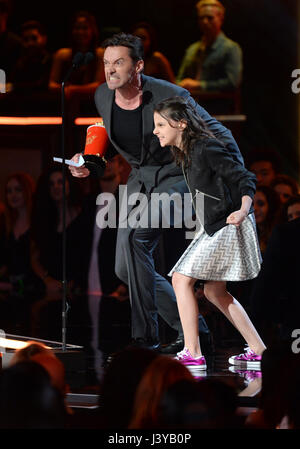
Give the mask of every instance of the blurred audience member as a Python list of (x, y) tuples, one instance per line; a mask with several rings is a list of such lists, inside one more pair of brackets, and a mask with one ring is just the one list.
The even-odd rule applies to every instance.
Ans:
[(45, 353), (49, 355), (53, 355), (51, 349), (44, 344), (40, 342), (36, 341), (28, 341), (25, 346), (15, 351), (10, 361), (10, 365), (13, 365), (17, 363), (24, 362), (32, 360), (32, 358), (38, 354), (43, 353)]
[(300, 195), (296, 195), (294, 196), (293, 196), (284, 203), (282, 213), (282, 221), (285, 222), (294, 220), (300, 217)]
[[(116, 313), (110, 317), (107, 312), (113, 304), (125, 311), (120, 302), (126, 300), (129, 315), (130, 309), (127, 288), (115, 274), (115, 252), (117, 233), (117, 219), (118, 215), (117, 206), (119, 199), (118, 188), (121, 183), (124, 168), (123, 159), (119, 154), (108, 161), (103, 175), (98, 181), (98, 190), (86, 198), (81, 219), (82, 238), (80, 244), (77, 248), (82, 260), (81, 281), (82, 290), (87, 293), (87, 299), (91, 324), (91, 348), (94, 354), (95, 370), (99, 381), (103, 373), (102, 364), (102, 354), (99, 350), (99, 342), (104, 352), (106, 352), (106, 344), (112, 336), (114, 341), (119, 340), (118, 344), (126, 344), (118, 333), (117, 327), (112, 327), (112, 322), (116, 317)], [(116, 218), (115, 226), (107, 226), (107, 213)], [(105, 195), (105, 201), (103, 196), (101, 205), (97, 200), (99, 194)], [(111, 202), (108, 207), (107, 199)], [(100, 321), (102, 329), (99, 329)], [(117, 348), (113, 348), (114, 353)], [(112, 296), (117, 300), (113, 300)]]
[(9, 292), (9, 296), (1, 303), (1, 307), (6, 309), (6, 313), (2, 309), (1, 320), (8, 320), (5, 327), (2, 321), (2, 327), (15, 332), (17, 329), (13, 326), (22, 326), (19, 330), (25, 332), (28, 326), (29, 320), (28, 316), (31, 303), (36, 295), (37, 281), (34, 276), (30, 261), (30, 243), (31, 217), (33, 198), (35, 187), (35, 183), (31, 176), (24, 172), (12, 173), (7, 179), (5, 191), (5, 206), (1, 240), (2, 241), (1, 268), (0, 268), (2, 280), (0, 283), (0, 290)]
[[(265, 429), (277, 429), (283, 421), (283, 417), (291, 417), (290, 425), (293, 426), (292, 421), (299, 423), (299, 403), (295, 410), (293, 398), (299, 389), (300, 358), (299, 355), (293, 353), (290, 344), (285, 342), (279, 343), (278, 342), (268, 347), (263, 353), (261, 362), (262, 378), (262, 388), (260, 394), (259, 405), (258, 409), (249, 415), (246, 420), (246, 427)], [(278, 369), (278, 367), (285, 367), (281, 371), (280, 383), (274, 374)], [(297, 410), (297, 414), (293, 412)]]
[(299, 187), (295, 179), (287, 175), (281, 174), (282, 175), (277, 175), (271, 183), (270, 185), (278, 194), (280, 198), (281, 203), (285, 203), (293, 196), (297, 195), (299, 192)]
[[(8, 19), (11, 12), (12, 5), (10, 0), (0, 0), (0, 61), (1, 69), (5, 71), (6, 77), (6, 82), (11, 84), (11, 77), (13, 68), (16, 62), (21, 54), (22, 48), (22, 44), (20, 39), (17, 35), (12, 32), (8, 30)], [(7, 87), (7, 91), (10, 90), (9, 84)]]
[(246, 164), (247, 168), (255, 174), (257, 179), (257, 185), (259, 186), (264, 185), (269, 187), (277, 175), (281, 173), (281, 161), (279, 156), (277, 152), (273, 150), (269, 149), (261, 148), (257, 148), (252, 151), (248, 157)]
[(212, 379), (205, 379), (198, 382), (183, 380), (179, 381), (170, 386), (163, 395), (160, 403), (159, 422), (161, 428), (172, 429), (223, 429), (236, 428), (240, 426), (238, 422), (236, 413), (237, 405), (237, 395), (233, 388), (221, 381)]
[(144, 64), (145, 62), (144, 71), (145, 75), (146, 75), (166, 80), (170, 82), (175, 82), (175, 77), (171, 65), (166, 56), (157, 50), (158, 49), (157, 36), (155, 28), (150, 24), (146, 22), (140, 22), (135, 24), (132, 28), (131, 33), (132, 34), (138, 37), (142, 40), (144, 49)]
[[(151, 350), (143, 348), (131, 348), (121, 351), (114, 355), (106, 370), (104, 379), (101, 385), (100, 396), (100, 406), (102, 410), (103, 426), (108, 429), (127, 429), (132, 413), (135, 393), (138, 385), (150, 363), (158, 357), (157, 353)], [(122, 378), (119, 377), (122, 372)]]
[(51, 380), (47, 371), (38, 363), (31, 361), (24, 361), (13, 365), (3, 370), (0, 374), (0, 427), (3, 429), (47, 429), (64, 428), (65, 424), (65, 410), (63, 397), (59, 391), (51, 384)]
[(21, 30), (22, 41), (24, 49), (21, 56), (18, 60), (14, 69), (12, 77), (13, 87), (14, 91), (30, 94), (39, 91), (44, 91), (48, 90), (49, 77), (51, 68), (52, 60), (51, 56), (47, 49), (47, 34), (45, 28), (40, 22), (33, 20), (23, 23)]
[(253, 202), (255, 216), (260, 247), (262, 254), (264, 254), (270, 236), (274, 226), (278, 223), (279, 219), (279, 215), (281, 211), (281, 205), (279, 197), (277, 193), (272, 188), (267, 186), (262, 185), (257, 187)]
[(299, 328), (300, 305), (299, 298), (299, 281), (298, 283), (300, 248), (300, 218), (295, 218), (294, 220), (278, 225), (274, 229), (269, 239), (261, 269), (253, 288), (251, 299), (251, 309), (254, 321), (266, 344), (275, 339), (279, 340), (290, 339), (292, 331)]
[(225, 12), (224, 6), (217, 0), (200, 0), (196, 5), (199, 27), (202, 34), (201, 40), (194, 43), (187, 49), (178, 73), (177, 79), (177, 83), (183, 87), (191, 91), (200, 89), (203, 91), (224, 91), (233, 90), (239, 87), (242, 76), (242, 51), (239, 45), (235, 42), (226, 37), (222, 30)]
[[(286, 408), (285, 416), (277, 427), (279, 429), (283, 428), (292, 429), (300, 429), (300, 392), (299, 388), (300, 376), (300, 369), (299, 356), (298, 354), (296, 363), (293, 364), (294, 368), (292, 375), (292, 381), (288, 383), (287, 401)], [(283, 425), (286, 421), (286, 426)]]
[(147, 368), (137, 388), (135, 396), (132, 417), (129, 426), (130, 429), (152, 429), (159, 428), (159, 408), (161, 399), (166, 390), (177, 381), (186, 379), (192, 382), (194, 378), (188, 369), (176, 360), (167, 356), (161, 355), (156, 358)]
[[(55, 300), (61, 300), (62, 292), (63, 259), (62, 255), (63, 247), (62, 243), (63, 235), (63, 179), (61, 167), (53, 167), (50, 171), (42, 175), (38, 181), (35, 200), (33, 207), (32, 226), (31, 261), (34, 272), (41, 279), (45, 286), (46, 297), (34, 304), (33, 312), (35, 327), (37, 318), (43, 307), (49, 305), (48, 303)], [(81, 266), (81, 256), (77, 248), (80, 244), (82, 230), (80, 219), (82, 208), (82, 198), (79, 184), (66, 172), (66, 182), (65, 186), (66, 200), (65, 222), (66, 226), (66, 274), (67, 290), (69, 298), (74, 292), (76, 279), (80, 276)], [(52, 332), (59, 323), (56, 319), (50, 326), (51, 318), (44, 316), (44, 333), (48, 327)]]
[(49, 375), (51, 380), (52, 385), (61, 393), (64, 398), (69, 391), (69, 385), (66, 384), (65, 373), (65, 368), (62, 362), (58, 358), (52, 350), (44, 344), (40, 342), (36, 341), (28, 341), (25, 347), (16, 350), (10, 362), (11, 366), (17, 363), (30, 361), (34, 361), (38, 363), (45, 368)]
[(49, 374), (53, 385), (56, 388), (61, 392), (64, 397), (69, 390), (69, 386), (66, 384), (65, 375), (65, 369), (63, 364), (57, 357), (51, 348), (40, 342), (36, 341), (28, 341), (24, 347), (16, 350), (10, 362), (10, 365), (13, 365), (17, 363), (29, 361), (34, 361), (38, 363), (44, 367)]
[(78, 95), (91, 100), (95, 91), (98, 86), (105, 81), (103, 63), (103, 49), (98, 46), (99, 38), (99, 33), (95, 17), (90, 13), (86, 11), (80, 11), (74, 14), (71, 25), (71, 46), (68, 48), (61, 48), (54, 54), (49, 83), (50, 90), (59, 91), (61, 88), (61, 83), (65, 77), (69, 69), (72, 65), (73, 58), (78, 52), (85, 53), (90, 52), (94, 54), (94, 58), (88, 65), (81, 65), (78, 69), (74, 70), (71, 76), (66, 83), (65, 90), (65, 94), (67, 99)]
[[(32, 226), (32, 239), (33, 237), (31, 258), (34, 271), (45, 283), (48, 292), (54, 292), (61, 291), (62, 287), (61, 283), (62, 269), (62, 246), (63, 220), (63, 176), (60, 168), (54, 167), (48, 172), (42, 175), (38, 181), (35, 200), (33, 207)], [(65, 189), (66, 197), (66, 221), (68, 266), (67, 273), (67, 278), (70, 283), (76, 277), (73, 268), (76, 263), (76, 250), (75, 245), (80, 239), (79, 230), (77, 224), (82, 208), (82, 199), (80, 189), (78, 184), (67, 172)]]

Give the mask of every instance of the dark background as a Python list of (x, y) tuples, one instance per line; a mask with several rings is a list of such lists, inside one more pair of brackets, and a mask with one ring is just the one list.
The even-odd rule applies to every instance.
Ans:
[[(284, 171), (298, 179), (299, 164), (298, 157), (298, 127), (297, 96), (291, 92), (291, 73), (297, 66), (297, 0), (222, 0), (226, 10), (224, 30), (228, 36), (239, 43), (243, 50), (244, 60), (244, 71), (242, 89), (242, 112), (248, 116), (238, 143), (245, 156), (256, 146), (265, 146), (275, 148), (283, 156)], [(169, 59), (176, 74), (186, 46), (199, 39), (199, 34), (196, 21), (195, 0), (120, 0), (97, 2), (91, 0), (66, 2), (56, 0), (38, 2), (15, 0), (12, 15), (9, 22), (9, 28), (18, 33), (22, 22), (31, 19), (38, 19), (46, 25), (49, 38), (49, 49), (53, 51), (68, 44), (69, 28), (71, 16), (75, 11), (83, 9), (95, 14), (103, 39), (111, 27), (127, 31), (136, 21), (145, 20), (156, 26), (159, 39), (159, 48)]]

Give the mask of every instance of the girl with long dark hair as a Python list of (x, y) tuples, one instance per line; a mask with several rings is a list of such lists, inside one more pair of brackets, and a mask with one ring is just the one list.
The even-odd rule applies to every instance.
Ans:
[(195, 237), (170, 273), (184, 333), (185, 348), (177, 354), (177, 359), (185, 365), (206, 370), (206, 362), (201, 350), (198, 331), (198, 307), (194, 293), (194, 284), (199, 279), (204, 281), (204, 296), (221, 311), (239, 331), (248, 345), (246, 352), (229, 358), (229, 363), (249, 368), (259, 367), (262, 353), (265, 346), (241, 304), (226, 290), (226, 282), (253, 279), (259, 274), (261, 259), (252, 204), (252, 200), (255, 192), (255, 176), (244, 168), (242, 157), (237, 154), (233, 155), (207, 128), (199, 115), (183, 98), (173, 97), (158, 104), (154, 110), (155, 135), (159, 138), (161, 147), (170, 145), (176, 161), (182, 166), (183, 172), (190, 191), (199, 226)]

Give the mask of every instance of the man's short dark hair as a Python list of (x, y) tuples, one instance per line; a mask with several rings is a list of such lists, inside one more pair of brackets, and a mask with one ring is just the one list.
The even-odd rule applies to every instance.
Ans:
[(279, 154), (275, 149), (266, 147), (254, 147), (248, 156), (246, 162), (246, 166), (250, 168), (253, 163), (263, 161), (267, 161), (271, 163), (275, 173), (280, 173), (282, 169), (282, 162), (281, 158)]
[(144, 52), (142, 40), (139, 37), (124, 33), (118, 33), (106, 39), (102, 44), (102, 48), (121, 46), (129, 48), (129, 52), (130, 56), (134, 63), (138, 62), (139, 60), (143, 60), (144, 56)]

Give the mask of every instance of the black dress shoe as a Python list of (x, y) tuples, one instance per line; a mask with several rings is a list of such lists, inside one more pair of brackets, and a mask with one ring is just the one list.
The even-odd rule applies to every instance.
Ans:
[(161, 347), (160, 352), (160, 353), (165, 354), (175, 354), (179, 352), (183, 349), (184, 345), (184, 338), (181, 334), (180, 336), (178, 336), (176, 340), (172, 342), (165, 346)]

